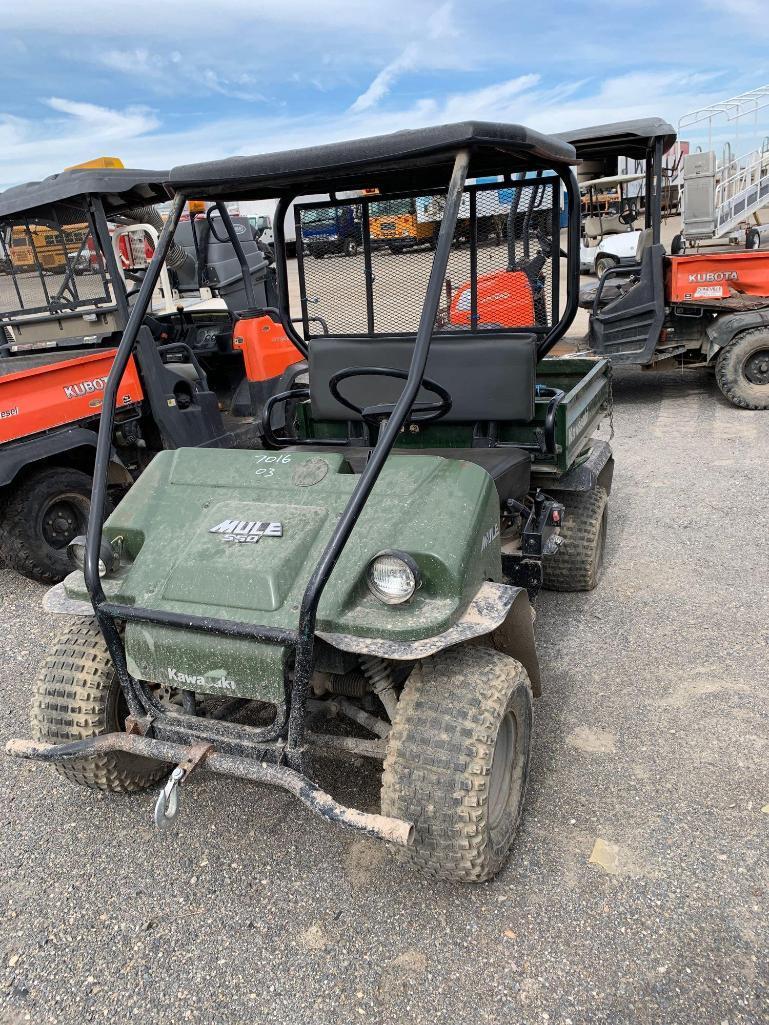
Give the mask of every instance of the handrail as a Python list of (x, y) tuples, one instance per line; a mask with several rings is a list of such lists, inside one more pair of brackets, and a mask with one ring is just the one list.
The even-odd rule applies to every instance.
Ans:
[(769, 190), (761, 186), (769, 186), (769, 155), (763, 148), (757, 148), (741, 156), (732, 158), (728, 164), (723, 164), (719, 169), (722, 175), (727, 174), (715, 186), (715, 216), (717, 237), (726, 234), (737, 224), (743, 221), (754, 211), (766, 205), (769, 201)]

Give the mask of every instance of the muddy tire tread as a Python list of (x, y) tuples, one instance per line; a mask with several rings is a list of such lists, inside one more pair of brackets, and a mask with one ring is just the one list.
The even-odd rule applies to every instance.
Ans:
[[(496, 732), (515, 688), (525, 687), (531, 717), (531, 689), (526, 671), (519, 662), (491, 648), (461, 646), (444, 651), (419, 665), (408, 680), (401, 695), (397, 717), (390, 733), (382, 783), (382, 811), (415, 823), (414, 845), (399, 851), (399, 857), (429, 877), (458, 882), (482, 882), (496, 874), (507, 857), (507, 850), (500, 856), (489, 849), (484, 828), (487, 814), (492, 751)], [(528, 775), (526, 770), (513, 833), (517, 827), (523, 806)]]
[[(114, 731), (117, 725), (109, 721), (109, 688), (114, 676), (114, 668), (107, 648), (95, 619), (80, 618), (66, 625), (58, 635), (41, 668), (35, 683), (31, 707), (32, 732), (34, 740), (57, 744), (81, 740)], [(64, 763), (53, 763), (58, 773), (72, 783), (103, 791), (129, 793), (145, 789), (168, 773), (167, 765), (128, 755), (124, 752), (111, 752)]]
[(548, 590), (562, 592), (590, 591), (596, 587), (601, 574), (601, 565), (595, 566), (593, 559), (594, 548), (600, 539), (602, 518), (608, 502), (608, 495), (604, 488), (597, 486), (591, 490), (582, 492), (551, 492), (552, 496), (566, 507), (562, 532), (564, 540), (554, 555), (543, 558), (543, 586)]
[(769, 346), (769, 333), (765, 327), (759, 327), (741, 332), (726, 346), (722, 349), (717, 358), (715, 368), (717, 384), (725, 398), (734, 405), (740, 408), (750, 410), (760, 410), (769, 408), (769, 388), (763, 387), (766, 394), (763, 403), (756, 400), (752, 393), (758, 388), (743, 378), (735, 364), (738, 349), (745, 341), (749, 345), (752, 338), (763, 337)]
[(49, 482), (60, 477), (71, 482), (78, 482), (90, 491), (92, 479), (88, 474), (66, 467), (53, 467), (49, 466), (28, 474), (10, 487), (8, 494), (0, 509), (0, 559), (18, 573), (39, 582), (52, 584), (59, 582), (68, 571), (64, 559), (58, 567), (42, 547), (45, 543), (41, 537), (38, 542), (23, 528), (34, 520), (34, 508), (40, 481), (44, 479)]

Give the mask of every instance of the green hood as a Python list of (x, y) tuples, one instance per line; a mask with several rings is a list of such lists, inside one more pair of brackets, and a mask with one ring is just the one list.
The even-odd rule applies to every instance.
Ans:
[[(359, 478), (341, 453), (294, 451), (275, 453), (209, 449), (185, 449), (160, 453), (108, 519), (104, 532), (106, 539), (123, 538), (124, 565), (115, 577), (103, 580), (106, 597), (119, 603), (278, 627), (298, 628), (300, 602), (311, 574)], [(396, 640), (418, 640), (450, 628), (484, 580), (501, 580), (497, 496), (491, 477), (475, 464), (436, 457), (393, 454), (388, 460), (320, 600), (317, 630)], [(194, 689), (277, 697), (282, 691), (283, 650), (273, 646), (145, 624), (128, 624), (125, 634), (130, 671), (144, 680), (178, 684), (180, 672)], [(367, 590), (365, 569), (376, 553), (393, 548), (408, 552), (417, 562), (424, 583), (409, 604), (386, 606)], [(82, 574), (74, 574), (66, 582), (70, 597), (83, 597)]]

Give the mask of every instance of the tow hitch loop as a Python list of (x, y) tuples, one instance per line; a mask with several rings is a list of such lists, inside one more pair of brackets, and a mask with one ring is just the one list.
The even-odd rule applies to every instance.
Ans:
[(179, 785), (184, 778), (184, 770), (178, 765), (173, 771), (167, 783), (161, 790), (156, 801), (154, 811), (154, 820), (157, 827), (162, 831), (168, 830), (178, 813)]
[(189, 748), (189, 753), (182, 763), (176, 766), (172, 772), (167, 782), (160, 792), (155, 803), (154, 812), (154, 820), (158, 830), (165, 831), (170, 827), (177, 816), (179, 808), (179, 787), (213, 750), (213, 746), (209, 744), (199, 744)]

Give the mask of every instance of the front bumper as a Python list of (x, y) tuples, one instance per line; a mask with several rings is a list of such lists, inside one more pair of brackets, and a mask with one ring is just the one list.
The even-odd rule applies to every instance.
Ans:
[(9, 756), (51, 763), (72, 761), (80, 758), (120, 751), (138, 756), (180, 765), (193, 761), (201, 763), (212, 772), (282, 789), (296, 797), (312, 812), (326, 821), (368, 836), (401, 846), (409, 846), (413, 837), (413, 825), (403, 820), (359, 811), (340, 804), (302, 773), (285, 766), (219, 752), (212, 747), (200, 757), (193, 746), (155, 739), (131, 733), (111, 733), (67, 744), (57, 745), (17, 739), (8, 741), (5, 750)]

